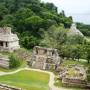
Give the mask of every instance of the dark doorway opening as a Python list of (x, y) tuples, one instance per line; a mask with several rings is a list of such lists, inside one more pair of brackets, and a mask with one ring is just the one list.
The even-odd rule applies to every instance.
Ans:
[(0, 46), (3, 46), (3, 42), (1, 40), (0, 42)]

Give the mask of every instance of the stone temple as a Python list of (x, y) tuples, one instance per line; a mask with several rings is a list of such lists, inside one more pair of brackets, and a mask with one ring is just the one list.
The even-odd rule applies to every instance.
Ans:
[(69, 35), (79, 35), (83, 37), (84, 35), (83, 36), (82, 32), (80, 32), (79, 28), (78, 30), (76, 24), (74, 22), (71, 26), (69, 33)]
[(45, 48), (37, 46), (35, 46), (33, 50), (32, 58), (31, 59), (30, 63), (31, 63), (33, 68), (40, 69), (50, 69), (51, 67), (55, 67), (55, 65), (59, 65), (60, 63), (60, 58), (58, 54), (57, 49)]
[(61, 69), (60, 72), (59, 77), (62, 81), (63, 86), (74, 86), (85, 87), (87, 84), (87, 79), (86, 68), (85, 70), (84, 66), (78, 65), (69, 65), (67, 66), (63, 68), (62, 67), (62, 71)]
[(4, 51), (13, 52), (15, 50), (16, 50), (20, 48), (19, 44), (19, 40), (16, 34), (11, 33), (11, 28), (9, 27), (2, 27), (4, 28), (0, 28), (0, 51)]

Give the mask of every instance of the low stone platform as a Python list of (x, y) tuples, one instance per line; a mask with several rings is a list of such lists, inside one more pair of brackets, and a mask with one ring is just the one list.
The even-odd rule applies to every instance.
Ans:
[(0, 53), (0, 67), (7, 68), (9, 68), (9, 60), (8, 56), (2, 55)]
[(86, 87), (87, 85), (87, 76), (86, 71), (84, 67), (79, 65), (71, 65), (64, 67), (65, 68), (61, 71), (63, 72), (60, 72), (59, 77), (62, 81), (62, 84), (65, 86), (73, 86)]

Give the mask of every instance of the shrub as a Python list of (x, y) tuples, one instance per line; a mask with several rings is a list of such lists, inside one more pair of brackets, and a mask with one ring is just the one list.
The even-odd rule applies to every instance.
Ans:
[(9, 67), (12, 68), (16, 68), (20, 66), (21, 64), (21, 60), (16, 56), (12, 54), (11, 54), (9, 58), (10, 59), (9, 63)]

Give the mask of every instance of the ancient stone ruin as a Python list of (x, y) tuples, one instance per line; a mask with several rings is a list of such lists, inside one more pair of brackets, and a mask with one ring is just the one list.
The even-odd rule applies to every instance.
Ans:
[(75, 86), (86, 87), (87, 85), (87, 77), (85, 68), (83, 66), (75, 65), (68, 65), (70, 66), (66, 67), (62, 70), (61, 71), (59, 75), (59, 77), (62, 81), (62, 84), (65, 86)]
[(58, 54), (57, 49), (45, 48), (37, 46), (35, 46), (33, 50), (32, 58), (31, 59), (30, 63), (31, 63), (33, 68), (40, 69), (50, 69), (52, 65), (53, 66), (58, 66), (56, 65), (60, 64), (60, 58)]
[(14, 86), (12, 86), (5, 84), (0, 84), (0, 90), (23, 90), (20, 88), (18, 88)]
[(0, 67), (7, 68), (9, 68), (9, 58), (7, 56), (3, 55), (0, 54)]
[(16, 34), (11, 33), (11, 28), (9, 27), (2, 27), (4, 28), (0, 28), (0, 51), (7, 51), (11, 52), (15, 50), (20, 48), (19, 44), (19, 40)]
[(79, 35), (83, 37), (84, 36), (82, 32), (80, 32), (79, 28), (78, 30), (76, 24), (74, 22), (71, 26), (70, 30), (68, 34), (71, 35)]
[(9, 59), (7, 58), (0, 58), (0, 67), (7, 68), (9, 68)]

